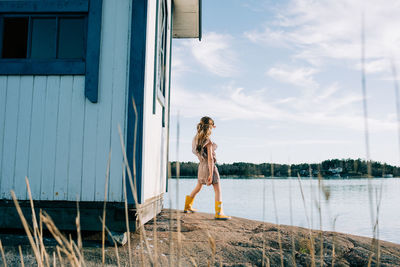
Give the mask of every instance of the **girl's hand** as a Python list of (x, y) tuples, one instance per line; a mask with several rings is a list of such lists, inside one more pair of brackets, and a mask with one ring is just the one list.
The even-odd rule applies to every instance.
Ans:
[(206, 182), (207, 186), (208, 186), (212, 184), (212, 175), (209, 175), (208, 179), (207, 180), (207, 184)]

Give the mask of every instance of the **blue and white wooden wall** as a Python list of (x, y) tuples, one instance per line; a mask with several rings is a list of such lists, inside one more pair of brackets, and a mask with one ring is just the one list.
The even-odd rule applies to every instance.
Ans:
[[(68, 6), (73, 9), (89, 9), (88, 46), (91, 41), (96, 40), (95, 25), (100, 26), (98, 60), (98, 68), (93, 68), (96, 62), (95, 48), (87, 51), (86, 68), (71, 68), (65, 62), (50, 69), (52, 73), (46, 73), (47, 69), (40, 69), (35, 73), (7, 73), (10, 63), (0, 60), (0, 199), (11, 199), (10, 190), (14, 190), (19, 200), (28, 200), (25, 182), (26, 175), (29, 179), (34, 200), (100, 202), (104, 200), (104, 195), (108, 157), (111, 150), (110, 172), (107, 198), (109, 202), (123, 203), (123, 160), (117, 126), (121, 126), (131, 169), (134, 163), (133, 148), (136, 154), (137, 179), (139, 202), (145, 204), (159, 201), (166, 190), (167, 170), (171, 51), (171, 38), (201, 37), (200, 4), (199, 0), (88, 0), (10, 1), (0, 0), (0, 17), (3, 7), (9, 8), (15, 6), (15, 2), (28, 2), (28, 8), (35, 10), (39, 8), (49, 9), (48, 3), (55, 3), (57, 8)], [(91, 24), (90, 8), (101, 2), (101, 20)], [(139, 113), (137, 122), (132, 105), (133, 97)], [(172, 17), (178, 21), (176, 32), (172, 32)], [(135, 123), (137, 123), (137, 143), (133, 144)], [(160, 39), (160, 31), (165, 25), (164, 40)], [(177, 11), (172, 15), (174, 3)], [(163, 47), (161, 60), (159, 47)], [(186, 14), (194, 14), (195, 20)], [(133, 200), (129, 196), (129, 203), (133, 205)], [(162, 60), (165, 67), (160, 68)], [(67, 71), (61, 67), (68, 66)], [(58, 5), (61, 1), (66, 5)]]
[(132, 9), (132, 0), (103, 0), (102, 11), (97, 103), (92, 103), (85, 95), (85, 75), (0, 75), (0, 199), (11, 199), (10, 190), (14, 190), (19, 200), (28, 199), (24, 176), (28, 176), (34, 200), (63, 200), (104, 201), (105, 180), (108, 156), (111, 150), (110, 175), (108, 200), (114, 202), (123, 202), (122, 179), (122, 164), (123, 160), (117, 126), (121, 126), (122, 131), (126, 134), (128, 78), (130, 45), (130, 33)]

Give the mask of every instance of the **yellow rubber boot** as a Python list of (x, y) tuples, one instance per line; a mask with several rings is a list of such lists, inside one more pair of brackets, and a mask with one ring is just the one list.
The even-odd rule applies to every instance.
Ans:
[(197, 209), (192, 208), (193, 202), (194, 202), (194, 198), (192, 198), (188, 195), (187, 194), (185, 201), (184, 213), (192, 212), (192, 213), (197, 211)]
[(215, 204), (215, 219), (220, 220), (227, 220), (232, 218), (229, 216), (224, 215), (222, 209), (222, 202), (220, 201), (216, 201)]

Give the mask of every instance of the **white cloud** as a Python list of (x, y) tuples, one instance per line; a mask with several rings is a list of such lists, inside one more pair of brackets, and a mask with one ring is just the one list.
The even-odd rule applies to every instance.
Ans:
[[(350, 94), (333, 96), (338, 88), (329, 88), (324, 91), (325, 97), (321, 98), (310, 96), (290, 99), (284, 104), (273, 101), (267, 101), (264, 95), (251, 93), (242, 88), (229, 88), (218, 93), (209, 93), (192, 91), (186, 90), (175, 84), (173, 88), (172, 101), (172, 106), (176, 112), (178, 109), (184, 117), (198, 117), (204, 114), (208, 114), (213, 117), (223, 120), (238, 120), (242, 119), (251, 120), (267, 120), (281, 122), (283, 121), (288, 124), (298, 123), (312, 127), (320, 127), (333, 126), (339, 128), (345, 128), (360, 131), (364, 130), (364, 120), (362, 115), (359, 111), (359, 105), (353, 105), (361, 101), (361, 97)], [(369, 123), (371, 132), (390, 130), (396, 129), (396, 121), (389, 119), (380, 119), (370, 118)]]
[(339, 89), (339, 87), (337, 83), (335, 83), (327, 88), (327, 89), (323, 91), (317, 96), (318, 100), (323, 100), (328, 98), (335, 94)]
[(268, 70), (266, 74), (271, 77), (281, 82), (292, 84), (296, 86), (301, 87), (312, 89), (318, 87), (318, 83), (314, 80), (313, 75), (318, 71), (313, 68), (299, 68), (277, 67), (273, 67)]
[(189, 91), (175, 85), (172, 100), (172, 106), (176, 110), (180, 110), (184, 117), (197, 117), (201, 114), (209, 114), (209, 115), (223, 120), (244, 119), (272, 119), (277, 116), (282, 114), (282, 111), (274, 107), (268, 103), (263, 102), (261, 96), (256, 94), (251, 95), (245, 94), (242, 88), (229, 88), (220, 93), (209, 93)]
[(359, 64), (361, 49), (361, 16), (363, 9), (365, 16), (366, 58), (371, 61), (367, 63), (366, 68), (369, 73), (380, 72), (389, 69), (382, 59), (397, 51), (400, 46), (400, 15), (400, 2), (388, 0), (383, 1), (365, 0), (352, 1), (344, 0), (323, 0), (319, 1), (309, 0), (291, 0), (276, 17), (275, 21), (270, 23), (261, 30), (255, 30), (245, 33), (246, 37), (253, 42), (270, 45), (275, 44), (281, 45), (282, 43), (293, 48), (296, 58), (304, 59), (313, 64), (321, 64), (323, 60), (330, 59), (350, 60), (354, 65)]
[[(376, 73), (383, 72), (389, 70), (390, 66), (389, 64), (390, 64), (389, 60), (385, 58), (381, 58), (379, 59), (372, 59), (365, 62), (364, 67), (366, 73)], [(359, 63), (356, 65), (356, 69), (360, 70), (361, 68), (361, 63)]]
[(266, 27), (263, 32), (255, 31), (249, 32), (245, 32), (244, 35), (251, 41), (255, 43), (263, 43), (274, 46), (278, 46), (287, 45), (288, 41), (289, 41), (283, 30), (273, 30), (268, 27)]
[(190, 47), (191, 51), (198, 63), (199, 63), (209, 71), (214, 74), (223, 77), (230, 77), (235, 75), (238, 73), (237, 62), (237, 56), (235, 50), (230, 46), (234, 42), (234, 38), (230, 35), (226, 34), (220, 34), (213, 32), (209, 32), (204, 34), (201, 43), (197, 40), (189, 41), (185, 43), (187, 47)]
[[(262, 147), (277, 146), (298, 145), (331, 145), (348, 144), (351, 142), (347, 140), (327, 139), (303, 139), (297, 140), (291, 139), (289, 140), (267, 140), (259, 144), (254, 145), (254, 147)], [(242, 145), (245, 147), (252, 147), (250, 146), (249, 146), (250, 140), (246, 143)]]

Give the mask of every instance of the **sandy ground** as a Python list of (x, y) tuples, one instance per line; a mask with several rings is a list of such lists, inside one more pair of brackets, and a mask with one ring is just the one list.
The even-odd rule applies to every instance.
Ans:
[[(316, 265), (335, 266), (368, 266), (368, 261), (372, 254), (372, 266), (377, 266), (377, 258), (372, 243), (372, 239), (368, 238), (333, 232), (310, 231), (304, 228), (285, 226), (233, 217), (230, 221), (220, 221), (214, 220), (213, 215), (204, 213), (186, 214), (172, 210), (165, 210), (157, 216), (156, 221), (150, 221), (145, 226), (145, 233), (148, 246), (147, 250), (139, 233), (132, 233), (130, 237), (132, 260), (133, 266), (151, 266), (151, 261), (157, 266), (264, 266), (311, 266)], [(35, 260), (27, 238), (20, 232), (7, 233), (3, 231), (0, 235), (4, 248), (8, 266), (20, 266), (20, 258), (17, 245), (21, 245), (24, 257), (25, 266), (36, 266)], [(86, 266), (101, 266), (102, 256), (100, 234), (86, 234), (84, 236), (84, 256)], [(379, 241), (379, 266), (400, 266), (400, 244)], [(107, 245), (105, 249), (105, 266), (119, 266), (114, 245)], [(119, 262), (121, 266), (129, 266), (128, 245), (118, 247)], [(45, 240), (50, 256), (53, 255), (54, 247), (56, 243), (49, 235)], [(57, 267), (61, 263), (57, 260)]]

